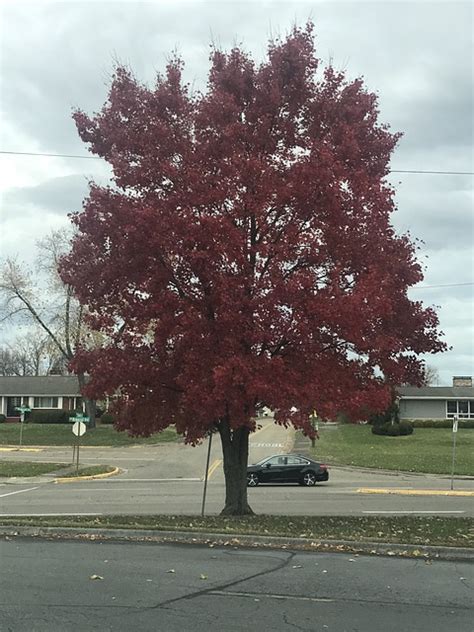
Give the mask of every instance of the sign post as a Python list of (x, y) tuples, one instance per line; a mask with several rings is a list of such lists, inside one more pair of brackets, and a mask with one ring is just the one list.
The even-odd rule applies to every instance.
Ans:
[(23, 447), (22, 446), (22, 442), (23, 426), (25, 419), (25, 413), (30, 412), (31, 412), (31, 409), (27, 406), (22, 405), (14, 409), (20, 412), (20, 435), (19, 448)]
[(79, 470), (79, 457), (80, 441), (80, 437), (84, 435), (86, 431), (86, 424), (89, 420), (89, 418), (84, 416), (82, 413), (77, 413), (75, 417), (70, 417), (70, 421), (74, 422), (72, 429), (73, 434), (77, 437), (77, 443), (73, 445), (73, 454), (72, 463), (76, 458), (76, 474)]
[(207, 453), (206, 465), (204, 481), (203, 497), (202, 502), (201, 512), (201, 516), (205, 516), (205, 504), (207, 491), (208, 477), (209, 466), (211, 449), (212, 442), (212, 438), (213, 432), (212, 434), (212, 430), (209, 434), (208, 452)]
[(455, 467), (456, 440), (458, 428), (458, 418), (456, 414), (453, 419), (453, 424), (452, 428), (453, 438), (452, 459), (452, 463), (451, 486), (451, 490), (453, 490), (454, 471)]
[[(319, 432), (319, 425), (317, 419), (317, 413), (314, 409), (311, 415), (311, 425), (313, 429), (316, 433), (316, 437), (320, 438), (319, 437), (318, 430)], [(311, 440), (311, 444), (314, 449), (315, 446), (315, 438), (314, 436)]]

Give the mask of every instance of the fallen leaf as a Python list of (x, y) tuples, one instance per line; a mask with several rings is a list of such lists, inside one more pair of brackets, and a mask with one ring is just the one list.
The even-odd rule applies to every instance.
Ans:
[(90, 576), (90, 579), (93, 580), (103, 580), (103, 577), (99, 575), (94, 574)]
[(322, 573), (327, 573), (328, 571), (327, 570), (323, 570)]
[(293, 565), (292, 567), (293, 569), (297, 569), (302, 568), (302, 565)]
[(350, 557), (348, 561), (351, 562), (355, 562), (355, 559), (351, 558)]
[(169, 573), (175, 573), (175, 569), (170, 569), (165, 572)]
[(150, 579), (146, 579), (147, 582), (151, 582), (154, 580)]
[(201, 574), (200, 577), (201, 580), (207, 580), (208, 578), (208, 576), (204, 574)]

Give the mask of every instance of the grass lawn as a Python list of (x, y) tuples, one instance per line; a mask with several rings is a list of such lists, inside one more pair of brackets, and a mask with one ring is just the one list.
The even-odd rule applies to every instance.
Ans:
[[(125, 432), (118, 432), (111, 426), (100, 426), (89, 430), (81, 437), (81, 446), (113, 446), (117, 447), (140, 444), (146, 444), (151, 445), (159, 443), (177, 441), (178, 436), (173, 428), (169, 428), (148, 438), (137, 438), (131, 437)], [(44, 445), (71, 446), (76, 439), (72, 432), (72, 424), (39, 424), (25, 423), (23, 429), (23, 445), (27, 446), (36, 445), (40, 446)], [(0, 428), (0, 445), (18, 445), (20, 433), (20, 423), (11, 424), (1, 423)]]
[[(452, 460), (452, 430), (444, 428), (416, 428), (411, 436), (391, 437), (373, 435), (369, 425), (341, 425), (322, 429), (320, 423), (320, 440), (316, 440), (316, 446), (313, 450), (314, 457), (329, 464), (350, 465), (413, 472), (451, 474)], [(456, 450), (455, 475), (474, 475), (474, 429), (458, 429)]]
[(0, 477), (31, 477), (57, 471), (70, 466), (68, 464), (60, 463), (50, 463), (24, 462), (0, 461)]
[(199, 516), (147, 515), (149, 516), (117, 515), (118, 516), (82, 517), (0, 517), (0, 525), (31, 526), (51, 526), (85, 528), (117, 528), (204, 532), (226, 534), (230, 538), (245, 534), (254, 535), (297, 537), (330, 540), (367, 541), (422, 545), (435, 545), (474, 547), (474, 519), (461, 517), (452, 518), (446, 517), (394, 516), (387, 517), (371, 516), (358, 517), (354, 516), (299, 516), (265, 515), (240, 517), (207, 516), (203, 518)]

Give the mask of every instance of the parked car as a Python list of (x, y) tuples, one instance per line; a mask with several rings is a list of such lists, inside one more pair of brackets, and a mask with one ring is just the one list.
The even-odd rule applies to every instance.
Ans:
[(256, 486), (262, 483), (298, 483), (305, 486), (314, 486), (317, 482), (329, 480), (329, 474), (327, 465), (319, 463), (304, 456), (293, 454), (269, 456), (254, 465), (247, 466), (247, 486), (252, 487)]

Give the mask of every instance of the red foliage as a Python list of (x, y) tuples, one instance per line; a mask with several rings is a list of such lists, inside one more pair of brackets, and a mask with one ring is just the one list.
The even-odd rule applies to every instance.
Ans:
[(92, 375), (87, 392), (96, 397), (121, 389), (118, 409), (122, 427), (144, 435), (174, 422), (190, 443), (198, 440), (217, 421), (227, 415), (233, 428), (249, 426), (257, 406), (265, 405), (277, 411), (277, 421), (301, 427), (311, 434), (307, 416), (315, 407), (321, 417), (331, 417), (341, 410), (356, 417), (365, 409), (384, 410), (391, 397), (387, 384), (420, 383), (424, 371), (419, 353), (443, 351), (435, 312), (407, 298), (407, 288), (423, 279), (413, 245), (407, 236), (396, 236), (390, 222), (395, 193), (386, 181), (391, 154), (399, 138), (378, 121), (377, 98), (366, 91), (360, 78), (351, 82), (331, 68), (319, 72), (310, 23), (304, 30), (296, 28), (285, 40), (269, 43), (268, 59), (259, 66), (238, 47), (227, 54), (214, 50), (206, 94), (191, 94), (182, 80), (182, 61), (174, 58), (153, 89), (141, 85), (126, 68), (116, 69), (106, 106), (92, 118), (78, 110), (74, 116), (81, 139), (114, 167), (115, 187), (105, 188), (92, 184), (82, 212), (72, 216), (78, 230), (71, 254), (63, 261), (62, 275), (89, 308), (91, 324), (111, 338), (107, 348), (79, 354), (74, 362)]

